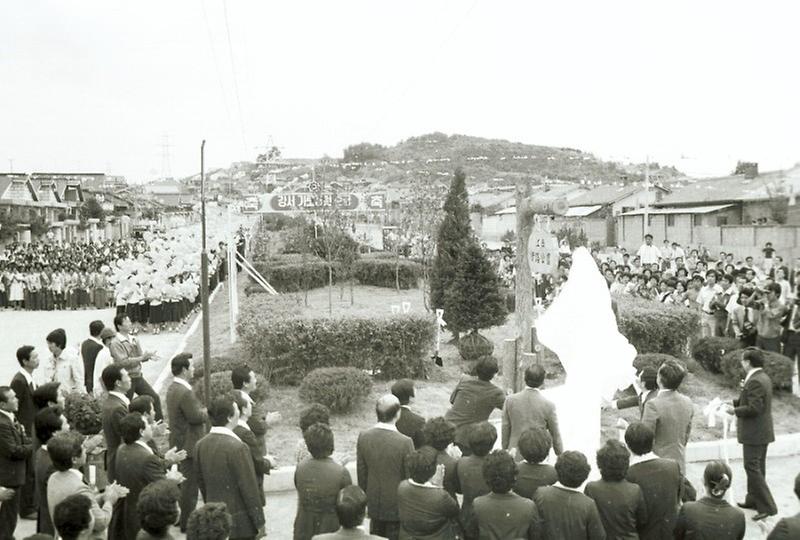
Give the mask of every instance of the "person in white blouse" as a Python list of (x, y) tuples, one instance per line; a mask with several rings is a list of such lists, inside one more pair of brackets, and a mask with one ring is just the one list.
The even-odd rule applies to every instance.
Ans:
[(93, 392), (96, 397), (102, 397), (107, 391), (102, 382), (102, 373), (105, 368), (114, 362), (110, 351), (109, 345), (117, 333), (110, 327), (104, 327), (99, 336), (104, 346), (102, 350), (98, 354), (95, 363), (93, 378), (95, 382), (93, 386)]

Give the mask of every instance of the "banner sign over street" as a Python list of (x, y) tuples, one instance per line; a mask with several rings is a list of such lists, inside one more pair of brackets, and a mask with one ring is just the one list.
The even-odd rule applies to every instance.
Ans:
[(306, 192), (307, 193), (283, 193), (267, 195), (267, 204), (262, 204), (262, 212), (311, 212), (325, 208), (334, 208), (347, 211), (381, 211), (386, 209), (386, 194), (359, 194), (347, 193), (343, 194), (323, 193), (318, 194)]

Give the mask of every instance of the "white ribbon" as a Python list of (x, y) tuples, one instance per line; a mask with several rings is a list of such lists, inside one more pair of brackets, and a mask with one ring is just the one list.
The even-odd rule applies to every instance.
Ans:
[(728, 414), (725, 405), (719, 397), (715, 397), (703, 410), (703, 414), (707, 417), (707, 425), (710, 429), (716, 427), (716, 423), (717, 419), (721, 420), (723, 432), (720, 442), (721, 452), (724, 461), (729, 464), (730, 460), (727, 443), (729, 433), (735, 431), (735, 416)]
[(446, 323), (443, 317), (444, 310), (437, 307), (436, 312), (436, 316), (439, 327), (445, 327)]

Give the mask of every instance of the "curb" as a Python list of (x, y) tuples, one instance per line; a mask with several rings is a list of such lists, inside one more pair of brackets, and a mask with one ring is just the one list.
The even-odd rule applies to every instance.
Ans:
[[(726, 458), (725, 453), (732, 459), (741, 460), (741, 447), (735, 438), (724, 441), (704, 441), (689, 443), (686, 449), (686, 456), (687, 462), (703, 462)], [(285, 466), (272, 470), (270, 474), (265, 477), (264, 488), (266, 493), (278, 493), (294, 490), (294, 466)], [(800, 454), (800, 433), (796, 433), (777, 436), (775, 441), (769, 445), (769, 457), (786, 457)], [(355, 462), (350, 462), (346, 466), (355, 484), (357, 478)]]

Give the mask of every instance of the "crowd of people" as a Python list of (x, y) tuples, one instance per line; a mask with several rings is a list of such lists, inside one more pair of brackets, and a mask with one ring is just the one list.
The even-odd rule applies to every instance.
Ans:
[[(303, 442), (298, 446), (294, 483), (297, 491), (297, 508), (292, 535), (296, 540), (362, 538), (467, 540), (502, 539), (708, 538), (741, 540), (745, 532), (745, 508), (762, 524), (778, 510), (765, 479), (767, 447), (774, 439), (770, 406), (772, 385), (763, 369), (763, 352), (751, 347), (741, 360), (747, 375), (740, 397), (727, 408), (737, 419), (747, 481), (747, 497), (735, 507), (725, 500), (735, 472), (725, 462), (708, 463), (699, 490), (686, 479), (685, 454), (694, 410), (690, 400), (679, 391), (686, 369), (674, 360), (642, 371), (636, 393), (613, 402), (613, 408), (639, 407), (641, 420), (628, 425), (623, 441), (607, 440), (593, 457), (563, 446), (557, 408), (541, 391), (547, 374), (539, 363), (526, 368), (524, 390), (510, 396), (492, 382), (498, 371), (497, 361), (487, 356), (477, 363), (474, 377), (464, 377), (450, 395), (450, 408), (444, 416), (427, 419), (411, 409), (416, 395), (413, 380), (400, 379), (375, 404), (377, 423), (359, 434), (355, 450), (356, 479), (347, 470), (348, 451), (336, 455), (328, 408), (315, 403), (302, 411), (298, 420)], [(103, 332), (112, 361), (98, 364), (98, 340), (93, 336), (84, 342), (83, 357), (61, 364), (62, 341), (58, 330), (47, 337), (52, 357), (41, 363), (33, 346), (22, 346), (17, 353), (20, 369), (8, 386), (0, 386), (0, 538), (13, 538), (18, 516), (36, 519), (38, 538), (170, 539), (173, 525), (190, 539), (262, 538), (267, 533), (263, 479), (277, 463), (267, 452), (268, 427), (281, 417), (261, 410), (250, 396), (258, 384), (255, 372), (243, 364), (231, 369), (232, 392), (214, 396), (205, 410), (192, 385), (195, 367), (191, 354), (179, 354), (169, 361), (173, 379), (167, 390), (164, 415), (157, 395), (141, 376), (141, 363), (151, 357), (128, 332), (128, 317), (122, 313), (115, 321), (116, 330)], [(102, 402), (102, 434), (108, 483), (101, 493), (87, 481), (87, 453), (101, 441), (74, 432), (64, 415), (64, 391), (91, 391), (74, 371), (92, 358), (94, 392)], [(774, 527), (762, 526), (769, 539), (797, 538), (800, 515), (779, 520)], [(502, 410), (500, 431), (488, 420), (494, 410)], [(368, 515), (370, 533), (360, 528)], [(800, 474), (794, 488), (800, 498)]]
[[(128, 313), (136, 329), (158, 333), (165, 329), (175, 329), (197, 305), (200, 279), (195, 230), (185, 230), (162, 234), (148, 233), (140, 240), (121, 240), (66, 244), (36, 242), (28, 244), (12, 243), (0, 252), (0, 309), (27, 310), (102, 309), (115, 306), (118, 313)], [(209, 272), (212, 290), (226, 275), (226, 244), (220, 241), (209, 253)]]

